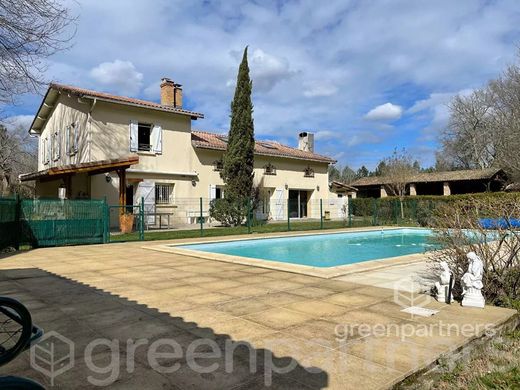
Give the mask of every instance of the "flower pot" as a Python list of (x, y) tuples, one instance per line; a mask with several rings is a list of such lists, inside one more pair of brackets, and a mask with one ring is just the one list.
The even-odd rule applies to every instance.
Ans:
[(120, 229), (121, 233), (131, 233), (133, 230), (134, 219), (134, 215), (129, 213), (124, 213), (126, 214), (121, 214), (119, 218), (120, 220)]

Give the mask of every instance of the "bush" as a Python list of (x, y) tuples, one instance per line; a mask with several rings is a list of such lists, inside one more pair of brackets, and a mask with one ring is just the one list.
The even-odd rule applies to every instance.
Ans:
[(210, 217), (218, 221), (225, 226), (239, 226), (246, 219), (247, 215), (248, 205), (247, 201), (239, 200), (235, 200), (227, 198), (220, 199), (215, 199), (210, 202), (210, 206), (209, 213)]
[[(473, 251), (481, 258), (484, 264), (484, 270), (483, 281), (484, 285), (483, 294), (488, 301), (499, 304), (516, 300), (520, 298), (520, 237), (518, 229), (508, 224), (497, 226), (492, 230), (485, 230), (480, 222), (482, 218), (504, 219), (508, 221), (520, 217), (520, 194), (509, 194), (505, 196), (481, 196), (460, 198), (452, 202), (448, 202), (437, 206), (432, 216), (431, 225), (435, 230), (436, 240), (444, 249), (430, 254), (430, 258), (435, 266), (443, 260), (449, 264), (456, 281), (454, 294), (460, 298), (461, 289), (459, 281), (468, 268), (467, 252)], [(468, 236), (468, 228), (473, 234)]]

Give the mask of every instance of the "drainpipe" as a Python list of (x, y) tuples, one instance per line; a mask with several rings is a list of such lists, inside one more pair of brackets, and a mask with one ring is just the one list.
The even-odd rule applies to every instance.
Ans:
[(92, 115), (91, 115), (95, 107), (97, 102), (97, 98), (94, 98), (89, 111), (88, 113), (88, 117), (87, 122), (88, 120), (88, 132), (87, 136), (88, 150), (88, 161), (91, 162), (92, 160), (91, 152), (92, 134)]

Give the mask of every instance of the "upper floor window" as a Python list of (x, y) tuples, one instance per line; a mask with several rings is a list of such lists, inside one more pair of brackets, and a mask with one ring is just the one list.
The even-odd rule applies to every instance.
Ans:
[(267, 175), (276, 175), (276, 167), (270, 163), (268, 163), (268, 164), (264, 166), (264, 174)]
[(141, 151), (150, 151), (152, 150), (151, 145), (151, 136), (152, 126), (151, 124), (147, 124), (139, 123), (138, 126), (138, 150)]
[(309, 165), (304, 171), (304, 177), (311, 178), (313, 178), (315, 176), (314, 171)]
[(156, 184), (155, 187), (155, 203), (158, 204), (170, 204), (172, 203), (173, 191), (173, 184)]
[(213, 170), (215, 171), (219, 171), (219, 172), (223, 170), (223, 160), (221, 159), (217, 160), (216, 159), (213, 163)]
[(158, 154), (162, 154), (162, 127), (157, 124), (151, 124), (134, 121), (131, 121), (130, 126), (130, 150), (134, 152), (142, 151), (145, 152), (153, 152)]

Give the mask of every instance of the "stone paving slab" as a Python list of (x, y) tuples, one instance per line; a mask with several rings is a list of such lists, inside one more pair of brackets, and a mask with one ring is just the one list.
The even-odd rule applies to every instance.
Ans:
[[(306, 389), (372, 389), (387, 388), (435, 361), (442, 355), (463, 347), (469, 341), (486, 334), (486, 326), (497, 327), (509, 321), (516, 315), (514, 311), (493, 307), (482, 309), (461, 308), (459, 304), (445, 305), (428, 299), (404, 288), (396, 291), (375, 286), (379, 280), (370, 281), (370, 274), (350, 280), (327, 279), (241, 264), (228, 263), (142, 249), (140, 243), (127, 243), (41, 249), (0, 257), (0, 294), (18, 298), (29, 307), (36, 323), (44, 328), (47, 334), (55, 331), (75, 342), (74, 367), (54, 378), (54, 389), (77, 389), (96, 388), (88, 379), (109, 381), (109, 388), (136, 389)], [(17, 360), (1, 368), (0, 372), (30, 377), (50, 387), (50, 378), (30, 366), (29, 352), (24, 352)], [(437, 315), (427, 318), (407, 315), (400, 310), (411, 302), (440, 311)], [(102, 368), (112, 368), (104, 373), (92, 371), (92, 365), (85, 361), (85, 351), (97, 339), (99, 344), (92, 351), (92, 361)], [(377, 269), (378, 278), (387, 282), (404, 271)], [(169, 357), (149, 360), (149, 354), (155, 341)], [(196, 368), (187, 351), (195, 346), (194, 352), (207, 354)], [(181, 347), (182, 355), (172, 355), (174, 348), (163, 340), (173, 341)], [(465, 325), (468, 332), (460, 332)]]

